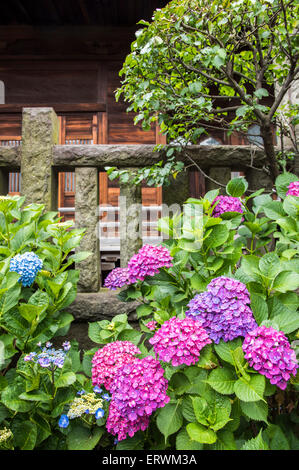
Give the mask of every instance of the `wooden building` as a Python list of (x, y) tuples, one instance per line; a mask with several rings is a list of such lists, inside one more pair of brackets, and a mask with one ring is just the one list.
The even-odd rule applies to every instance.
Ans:
[[(0, 31), (0, 145), (18, 145), (21, 140), (21, 129), (22, 107), (52, 106), (60, 118), (60, 144), (142, 144), (164, 143), (164, 138), (155, 127), (146, 132), (133, 124), (133, 114), (126, 112), (126, 103), (115, 101), (114, 92), (120, 84), (119, 72), (135, 38), (135, 32), (139, 27), (136, 23), (141, 19), (151, 20), (153, 10), (167, 5), (167, 0), (11, 0), (1, 4)], [(106, 174), (102, 171), (99, 175), (100, 183), (100, 205), (104, 206), (100, 215), (103, 235), (101, 246), (102, 268), (111, 269), (118, 261), (119, 243), (117, 239), (119, 189), (117, 183), (109, 182)], [(144, 185), (142, 192), (144, 211), (144, 241), (159, 242), (159, 234), (154, 230), (153, 213), (157, 218), (161, 215), (162, 193), (161, 188), (149, 188)], [(74, 218), (74, 200), (75, 172), (59, 173), (59, 211), (65, 219)], [(190, 172), (192, 196), (199, 197), (203, 187), (198, 173)], [(9, 190), (11, 194), (18, 194), (21, 183), (19, 173), (9, 173)], [(213, 136), (221, 144), (240, 144), (244, 142), (238, 137), (229, 138), (224, 134)], [(114, 236), (108, 237), (110, 229), (114, 232)], [(109, 221), (111, 213), (113, 221)]]

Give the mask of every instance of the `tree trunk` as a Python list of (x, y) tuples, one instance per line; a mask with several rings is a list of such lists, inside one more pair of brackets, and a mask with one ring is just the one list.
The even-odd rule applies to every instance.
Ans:
[(269, 166), (270, 170), (270, 174), (272, 182), (273, 182), (274, 184), (276, 179), (279, 174), (279, 169), (276, 157), (274, 145), (273, 140), (273, 130), (271, 124), (261, 124), (261, 135), (263, 139), (264, 145), (265, 153)]

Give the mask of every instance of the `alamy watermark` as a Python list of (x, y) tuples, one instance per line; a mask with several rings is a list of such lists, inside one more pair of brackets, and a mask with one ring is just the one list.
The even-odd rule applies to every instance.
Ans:
[[(107, 204), (102, 204), (98, 206), (97, 213), (99, 219), (96, 230), (97, 237), (102, 240), (107, 240), (115, 239), (133, 241), (139, 238), (146, 238), (149, 233), (151, 238), (160, 237), (164, 239), (182, 239), (193, 244), (193, 249), (200, 249), (202, 244), (203, 230), (203, 210), (201, 205), (189, 204), (184, 204), (182, 208), (179, 204), (173, 204), (169, 206), (166, 204), (147, 206), (142, 205), (138, 203), (127, 205), (127, 201), (125, 196), (119, 196), (119, 204), (117, 207)], [(159, 226), (158, 221), (162, 219)]]
[(0, 343), (0, 370), (5, 361), (5, 347), (3, 342), (1, 340)]

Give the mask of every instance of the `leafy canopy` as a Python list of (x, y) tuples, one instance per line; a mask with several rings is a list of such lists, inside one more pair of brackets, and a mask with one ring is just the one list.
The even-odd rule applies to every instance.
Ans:
[[(152, 122), (157, 121), (169, 141), (196, 143), (201, 136), (216, 129), (245, 131), (254, 123), (260, 126), (266, 152), (272, 173), (277, 177), (277, 166), (275, 160), (271, 126), (283, 97), (299, 71), (298, 62), (298, 3), (292, 0), (212, 0), (173, 0), (164, 9), (155, 11), (152, 23), (140, 21), (144, 28), (136, 32), (137, 39), (133, 44), (120, 73), (125, 78), (116, 93), (117, 100), (122, 95), (130, 104), (128, 110), (138, 112), (134, 123), (141, 122), (145, 130), (149, 129)], [(274, 85), (279, 85), (279, 90), (274, 97)]]

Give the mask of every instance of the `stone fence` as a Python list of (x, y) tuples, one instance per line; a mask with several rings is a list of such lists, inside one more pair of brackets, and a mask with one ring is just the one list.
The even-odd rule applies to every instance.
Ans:
[[(132, 169), (152, 164), (166, 158), (164, 152), (153, 152), (154, 145), (59, 145), (59, 131), (58, 118), (52, 108), (23, 108), (22, 127), (22, 145), (14, 147), (0, 147), (0, 194), (8, 194), (8, 173), (19, 169), (21, 173), (21, 192), (26, 198), (27, 203), (44, 203), (47, 210), (58, 210), (58, 172), (63, 171), (75, 171), (76, 177), (75, 205), (76, 227), (86, 227), (86, 233), (81, 245), (81, 250), (91, 251), (93, 255), (80, 264), (80, 278), (78, 298), (73, 308), (76, 316), (80, 316), (76, 310), (83, 298), (87, 309), (93, 310), (93, 319), (98, 316), (94, 308), (96, 301), (95, 294), (87, 295), (99, 291), (101, 273), (100, 264), (99, 241), (96, 231), (98, 221), (99, 187), (98, 173), (108, 166)], [(188, 146), (188, 153), (194, 162), (211, 178), (225, 184), (229, 181), (232, 171), (243, 171), (248, 179), (250, 188), (255, 189), (269, 184), (269, 180), (261, 170), (266, 161), (262, 151), (248, 146)], [(120, 195), (127, 198), (126, 208), (121, 211), (120, 230), (126, 230), (125, 225), (136, 221), (136, 227), (140, 221), (138, 211), (128, 214), (130, 203), (141, 204), (141, 190), (135, 186), (120, 185)], [(184, 171), (170, 187), (163, 188), (163, 201), (167, 204), (177, 203), (182, 205), (189, 195), (188, 173)], [(128, 259), (141, 246), (141, 240), (122, 237), (120, 248), (121, 263)], [(176, 157), (190, 164), (190, 159), (180, 154)], [(207, 188), (212, 190), (211, 180), (207, 180)], [(102, 291), (107, 304), (107, 291)]]

